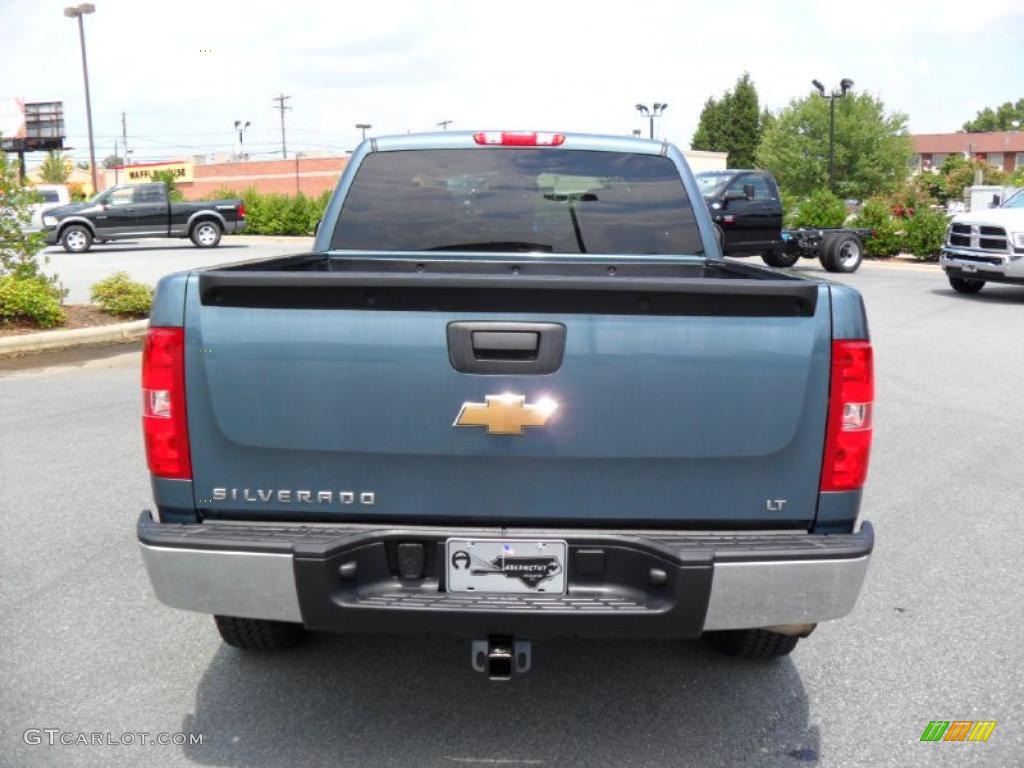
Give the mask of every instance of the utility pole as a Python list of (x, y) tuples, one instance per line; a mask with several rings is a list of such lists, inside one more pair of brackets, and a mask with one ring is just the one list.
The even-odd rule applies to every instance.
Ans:
[(126, 114), (123, 110), (122, 115), (122, 142), (124, 150), (124, 156), (125, 164), (127, 164), (128, 150), (127, 134), (126, 121)]
[(276, 107), (280, 112), (282, 155), (284, 159), (287, 159), (286, 139), (285, 130), (285, 111), (292, 109), (284, 103), (293, 97), (282, 94), (277, 97), (273, 97), (272, 100), (278, 102)]
[(119, 184), (119, 172), (118, 165), (119, 167), (118, 158), (118, 142), (116, 138), (114, 141), (114, 157), (115, 185)]

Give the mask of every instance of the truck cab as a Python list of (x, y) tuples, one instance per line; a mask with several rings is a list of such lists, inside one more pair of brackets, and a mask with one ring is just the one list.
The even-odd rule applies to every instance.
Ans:
[(783, 209), (777, 185), (771, 174), (765, 171), (744, 169), (730, 169), (723, 171), (707, 171), (696, 174), (695, 178), (710, 211), (712, 220), (722, 233), (722, 250), (727, 255), (751, 255), (771, 253), (780, 243), (783, 220)]

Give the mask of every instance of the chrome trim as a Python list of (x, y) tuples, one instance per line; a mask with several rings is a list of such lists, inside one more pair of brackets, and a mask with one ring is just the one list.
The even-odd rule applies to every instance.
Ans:
[(156, 596), (164, 604), (174, 608), (219, 615), (297, 622), (302, 621), (295, 581), (292, 554), (262, 553), (158, 547), (140, 544), (143, 560)]
[(837, 560), (775, 561), (715, 564), (710, 598), (704, 627), (704, 631), (757, 628), (779, 625), (812, 623), (844, 617), (853, 609), (868, 567), (869, 555), (858, 558)]

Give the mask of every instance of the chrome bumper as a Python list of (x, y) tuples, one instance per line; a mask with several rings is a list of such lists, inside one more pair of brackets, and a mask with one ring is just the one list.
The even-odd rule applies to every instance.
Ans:
[[(963, 273), (972, 274), (977, 273), (980, 280), (987, 276), (1017, 279), (1024, 279), (1024, 254), (1014, 254), (975, 250), (944, 246), (940, 254), (940, 264), (944, 270), (955, 269)], [(997, 264), (985, 260), (998, 260)]]
[[(545, 532), (568, 540), (571, 551), (605, 549), (609, 565), (603, 575), (588, 579), (570, 563), (565, 606), (547, 604), (542, 612), (520, 604), (496, 609), (485, 594), (479, 597), (491, 607), (472, 605), (442, 589), (446, 564), (434, 559), (419, 582), (403, 581), (387, 571), (380, 558), (386, 543), (418, 538), (430, 546), (459, 531), (434, 528), (394, 529), (354, 526), (336, 533), (334, 526), (290, 529), (291, 543), (252, 538), (251, 532), (265, 527), (279, 537), (283, 526), (174, 525), (154, 523), (146, 512), (138, 525), (142, 557), (157, 598), (170, 607), (213, 614), (304, 623), (311, 628), (338, 631), (410, 632), (429, 631), (471, 635), (482, 627), (498, 627), (527, 636), (570, 634), (582, 636), (693, 637), (704, 631), (811, 624), (843, 617), (853, 609), (865, 577), (873, 544), (873, 530), (867, 522), (858, 534), (822, 535), (803, 534), (721, 535), (714, 534)], [(363, 583), (345, 582), (341, 566), (357, 561)], [(658, 587), (647, 579), (651, 565), (668, 574)]]

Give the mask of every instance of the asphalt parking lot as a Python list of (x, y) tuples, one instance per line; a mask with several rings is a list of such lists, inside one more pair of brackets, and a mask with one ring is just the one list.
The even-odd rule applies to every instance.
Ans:
[[(877, 358), (876, 434), (864, 509), (876, 526), (878, 542), (862, 597), (850, 618), (822, 626), (787, 659), (760, 665), (722, 657), (700, 643), (549, 641), (534, 645), (534, 671), (509, 683), (491, 683), (470, 669), (468, 643), (448, 638), (316, 637), (300, 650), (253, 657), (222, 645), (210, 618), (166, 609), (153, 598), (134, 543), (134, 520), (150, 500), (140, 434), (137, 347), (116, 348), (100, 359), (55, 356), (21, 364), (0, 363), (0, 501), (4, 544), (0, 567), (0, 766), (212, 765), (480, 766), (793, 766), (1024, 765), (1024, 548), (1023, 410), (1018, 406), (1024, 374), (1024, 289), (990, 286), (973, 298), (953, 294), (937, 267), (869, 265), (842, 280), (860, 287), (866, 299)], [(201, 263), (194, 248), (173, 253), (155, 245), (140, 251), (100, 247), (79, 270), (53, 260), (79, 286), (124, 267), (140, 278)], [(183, 746), (25, 744), (29, 728), (105, 734), (183, 732), (203, 735), (203, 744)], [(999, 722), (987, 743), (920, 743), (929, 720), (984, 719)], [(236, 249), (240, 259), (266, 254), (251, 247)], [(206, 253), (226, 262), (224, 249)]]
[(189, 240), (167, 239), (126, 240), (94, 245), (93, 249), (85, 254), (70, 254), (59, 246), (52, 246), (44, 250), (44, 256), (48, 261), (44, 270), (51, 275), (55, 274), (69, 291), (67, 301), (71, 303), (88, 303), (91, 285), (119, 271), (126, 271), (135, 280), (154, 285), (161, 276), (172, 272), (226, 263), (302, 252), (312, 247), (313, 238), (271, 237), (239, 235), (224, 237), (220, 246), (208, 249), (196, 248)]

